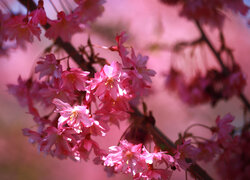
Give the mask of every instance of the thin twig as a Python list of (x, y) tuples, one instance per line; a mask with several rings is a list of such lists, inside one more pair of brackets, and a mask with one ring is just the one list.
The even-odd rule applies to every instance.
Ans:
[[(227, 73), (229, 71), (227, 67), (224, 63), (219, 52), (217, 52), (210, 40), (208, 38), (199, 22), (196, 19), (195, 23), (200, 32), (202, 37), (214, 55), (215, 55), (216, 59), (225, 73)], [(239, 98), (244, 104), (248, 109), (250, 112), (250, 105), (249, 101), (246, 96), (242, 93), (238, 96)]]
[(213, 53), (218, 61), (224, 72), (228, 72), (228, 68), (224, 65), (223, 61), (220, 55), (216, 50), (213, 45), (208, 38), (201, 26), (199, 22), (196, 19), (195, 23), (200, 32), (203, 39), (207, 44), (208, 45), (210, 49)]

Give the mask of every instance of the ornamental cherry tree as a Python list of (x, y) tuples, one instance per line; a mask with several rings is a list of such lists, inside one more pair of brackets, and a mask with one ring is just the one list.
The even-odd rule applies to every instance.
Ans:
[[(167, 72), (162, 73), (166, 83), (161, 87), (168, 93), (176, 94), (184, 103), (191, 107), (209, 103), (213, 108), (221, 101), (226, 101), (233, 97), (239, 98), (242, 103), (242, 111), (246, 115), (242, 127), (236, 128), (232, 123), (235, 118), (233, 114), (218, 114), (213, 126), (197, 123), (187, 126), (185, 132), (180, 132), (178, 138), (172, 142), (168, 137), (168, 133), (160, 131), (157, 127), (157, 120), (144, 99), (150, 95), (154, 95), (152, 88), (152, 79), (158, 72), (148, 67), (149, 57), (141, 54), (128, 42), (129, 36), (125, 31), (117, 32), (114, 44), (109, 47), (99, 44), (93, 43), (90, 35), (87, 42), (79, 46), (72, 44), (72, 36), (77, 33), (86, 33), (86, 29), (91, 30), (91, 24), (104, 13), (105, 0), (60, 0), (63, 10), (59, 10), (55, 3), (51, 0), (40, 0), (36, 2), (32, 0), (18, 0), (27, 10), (26, 14), (12, 12), (11, 8), (6, 1), (1, 2), (2, 7), (0, 11), (0, 32), (1, 56), (5, 57), (15, 48), (24, 48), (35, 39), (42, 40), (46, 38), (52, 42), (36, 63), (29, 78), (25, 79), (19, 76), (16, 84), (7, 84), (8, 92), (16, 97), (21, 106), (26, 107), (36, 126), (22, 129), (24, 136), (42, 152), (48, 155), (62, 160), (69, 158), (75, 161), (89, 161), (92, 154), (94, 163), (103, 167), (109, 177), (119, 173), (125, 174), (133, 179), (144, 180), (171, 179), (172, 174), (182, 170), (186, 175), (183, 179), (187, 178), (210, 180), (214, 178), (204, 168), (198, 165), (199, 162), (212, 162), (221, 179), (236, 179), (241, 180), (250, 179), (250, 155), (249, 151), (250, 141), (250, 123), (247, 116), (250, 109), (250, 104), (244, 92), (248, 79), (234, 55), (233, 49), (228, 46), (223, 31), (228, 12), (239, 13), (244, 17), (250, 8), (241, 0), (195, 0), (164, 0), (158, 1), (163, 6), (177, 6), (181, 17), (186, 18), (195, 26), (199, 33), (198, 38), (188, 41), (180, 41), (170, 46), (167, 50), (174, 54), (180, 54), (190, 49), (194, 54), (196, 48), (207, 47), (216, 66), (212, 68), (208, 67), (203, 72), (197, 65), (193, 76), (189, 76), (185, 70), (173, 62)], [(112, 133), (111, 126), (121, 127), (121, 121), (126, 121), (130, 124), (123, 133), (118, 142), (107, 149), (101, 146), (98, 140), (107, 134)], [(218, 32), (219, 40), (219, 48), (210, 40), (204, 27), (208, 27), (214, 31)], [(98, 47), (118, 57), (118, 59), (107, 59), (95, 51)], [(51, 4), (57, 15), (54, 19), (46, 13), (45, 3)], [(194, 127), (205, 130), (209, 133), (209, 137), (204, 137), (197, 135), (192, 131)], [(63, 50), (63, 57), (59, 56)]]

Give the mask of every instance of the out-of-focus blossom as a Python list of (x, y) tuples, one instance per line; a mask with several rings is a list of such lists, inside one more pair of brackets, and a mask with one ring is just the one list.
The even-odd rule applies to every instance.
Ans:
[(177, 148), (176, 153), (174, 157), (182, 169), (186, 170), (186, 169), (190, 167), (190, 165), (196, 161), (199, 153), (200, 153), (200, 150), (196, 147), (191, 144), (191, 140), (186, 140), (188, 141), (184, 141), (181, 145), (178, 145)]
[(180, 10), (180, 15), (185, 17), (189, 19), (190, 20), (197, 20), (202, 23), (204, 24), (208, 24), (211, 26), (217, 27), (221, 28), (223, 24), (225, 17), (225, 12), (228, 10), (232, 11), (236, 13), (240, 13), (244, 15), (248, 12), (249, 7), (248, 7), (244, 4), (243, 0), (236, 0), (238, 1), (230, 0), (208, 0), (210, 1), (202, 0), (195, 0), (197, 1), (189, 0), (160, 0), (164, 3), (171, 5), (181, 5), (182, 7), (181, 12)]
[(38, 61), (35, 70), (36, 73), (40, 72), (39, 78), (41, 78), (45, 76), (52, 76), (52, 78), (56, 78), (57, 79), (61, 78), (62, 68), (59, 61), (57, 61), (54, 54), (47, 54), (43, 61)]
[(6, 31), (6, 40), (16, 40), (16, 44), (22, 46), (20, 47), (25, 47), (25, 43), (26, 41), (31, 42), (33, 42), (34, 38), (32, 37), (35, 36), (40, 40), (41, 29), (38, 26), (38, 25), (29, 20), (27, 16), (21, 15), (17, 15), (9, 18), (5, 25)]
[(219, 145), (216, 141), (211, 140), (207, 140), (207, 141), (199, 143), (198, 144), (198, 148), (200, 149), (200, 153), (198, 155), (198, 159), (199, 161), (203, 160), (204, 162), (208, 162), (213, 160), (216, 156), (217, 155), (221, 152)]
[(234, 128), (231, 124), (231, 123), (234, 119), (234, 118), (231, 114), (227, 114), (222, 118), (221, 119), (219, 115), (216, 120), (217, 127), (212, 131), (216, 132), (217, 136), (218, 136), (217, 139), (218, 142), (225, 147), (226, 147), (231, 144), (232, 139), (232, 135), (230, 134)]
[(87, 71), (82, 71), (81, 69), (75, 68), (71, 68), (73, 69), (63, 71), (62, 76), (62, 88), (67, 91), (72, 92), (75, 90), (82, 91), (84, 91), (86, 86), (86, 83), (88, 79), (89, 72)]
[(221, 154), (215, 164), (215, 166), (217, 169), (218, 174), (221, 176), (221, 179), (236, 180), (242, 180), (249, 179), (250, 177), (250, 155), (249, 151), (250, 145), (250, 134), (249, 130), (248, 130), (244, 132), (239, 136), (235, 137), (233, 141), (230, 143), (232, 143), (232, 147), (227, 147), (229, 148), (224, 149), (223, 153)]
[(37, 9), (31, 12), (30, 15), (32, 17), (31, 20), (33, 23), (38, 24), (38, 23), (42, 25), (45, 25), (47, 22), (47, 18), (46, 13), (43, 6), (43, 0), (39, 0), (38, 4)]
[(57, 14), (57, 20), (49, 20), (48, 18), (48, 22), (51, 26), (50, 28), (46, 30), (45, 36), (50, 39), (55, 39), (59, 37), (62, 38), (63, 41), (69, 42), (71, 39), (72, 35), (78, 32), (82, 32), (82, 30), (79, 25), (80, 24), (76, 22), (74, 17), (72, 14), (66, 15), (64, 15), (66, 14), (62, 11)]
[(183, 73), (172, 68), (170, 70), (168, 74), (164, 74), (166, 77), (166, 87), (172, 91), (176, 90), (182, 101), (192, 106), (206, 103), (210, 102), (213, 107), (217, 102), (222, 99), (226, 100), (232, 97), (241, 93), (246, 85), (246, 80), (245, 76), (241, 71), (240, 66), (234, 63), (233, 67), (228, 69), (228, 72), (223, 72), (213, 69), (207, 70), (205, 76), (198, 72), (189, 82), (185, 82)]
[(73, 12), (73, 16), (77, 18), (77, 22), (78, 21), (81, 23), (86, 24), (93, 21), (99, 16), (103, 13), (104, 9), (103, 5), (105, 2), (105, 0), (75, 0), (75, 1), (78, 5), (74, 10)]
[(18, 85), (15, 85), (11, 84), (7, 85), (9, 93), (10, 93), (16, 97), (19, 102), (21, 106), (27, 106), (28, 102), (28, 91), (29, 91), (27, 86), (28, 84), (28, 82), (23, 80), (20, 75), (18, 78)]

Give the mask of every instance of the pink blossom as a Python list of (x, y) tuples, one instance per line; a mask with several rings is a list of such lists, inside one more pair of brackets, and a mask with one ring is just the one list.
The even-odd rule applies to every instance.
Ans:
[[(124, 68), (130, 72), (132, 72), (138, 79), (142, 79), (144, 82), (151, 83), (152, 81), (150, 77), (154, 76), (156, 73), (155, 71), (147, 68), (146, 66), (148, 59), (148, 57), (147, 56), (143, 56), (140, 54), (139, 54), (136, 56), (133, 48), (131, 48), (131, 58), (128, 58), (127, 56), (128, 52), (124, 46), (123, 47), (123, 43), (127, 40), (127, 37), (125, 33), (124, 32), (117, 36), (116, 35), (116, 40), (118, 44), (118, 46), (117, 44), (119, 54), (122, 60), (123, 66)], [(132, 77), (131, 79), (133, 79)]]
[(138, 177), (133, 178), (136, 180), (136, 179), (141, 180), (169, 180), (171, 177), (173, 172), (171, 170), (165, 169), (150, 169), (148, 170), (143, 174)]
[(78, 142), (77, 146), (74, 147), (76, 151), (79, 156), (80, 159), (84, 159), (86, 162), (89, 158), (89, 156), (92, 150), (93, 150), (96, 156), (100, 156), (105, 154), (103, 150), (101, 150), (97, 142), (96, 142), (89, 137), (85, 137), (84, 139), (78, 141)]
[(33, 23), (33, 22), (28, 20), (28, 17), (22, 15), (18, 15), (10, 18), (6, 23), (6, 38), (9, 40), (16, 40), (16, 44), (21, 46), (24, 47), (25, 47), (25, 43), (26, 41), (31, 42), (33, 42), (33, 36), (35, 36), (40, 40), (41, 29), (39, 28), (37, 24)]
[(208, 141), (198, 143), (198, 148), (200, 149), (200, 153), (198, 155), (198, 160), (203, 160), (204, 162), (208, 162), (214, 159), (214, 157), (220, 153), (221, 151), (218, 143), (212, 140), (206, 140)]
[(76, 159), (75, 158), (73, 150), (73, 147), (70, 145), (77, 142), (73, 142), (74, 139), (73, 138), (69, 138), (67, 135), (62, 132), (58, 131), (59, 130), (54, 127), (48, 127), (44, 132), (44, 136), (42, 140), (39, 144), (39, 150), (45, 153), (45, 154), (49, 154), (56, 157), (60, 159), (64, 159), (68, 157), (71, 157), (72, 159)]
[(132, 94), (135, 96), (132, 98), (136, 99), (137, 98), (138, 99), (142, 97), (140, 96), (145, 96), (149, 94), (149, 90), (151, 87), (152, 80), (151, 79), (156, 73), (155, 71), (147, 68), (146, 65), (148, 58), (147, 56), (141, 56), (140, 53), (137, 57), (135, 54), (133, 48), (131, 54), (131, 59), (127, 58), (128, 60), (126, 64), (129, 65), (124, 67), (125, 72), (128, 74), (128, 79), (127, 77), (126, 81), (128, 85), (130, 94)]
[(36, 107), (34, 107), (33, 100), (31, 97), (28, 97), (28, 105), (29, 115), (30, 113), (33, 117), (33, 120), (37, 123), (38, 127), (38, 131), (39, 133), (42, 132), (46, 124), (51, 124), (50, 120), (46, 117), (41, 117)]
[(70, 92), (75, 91), (73, 90), (83, 91), (85, 90), (87, 79), (88, 81), (88, 76), (89, 72), (87, 71), (82, 71), (81, 69), (77, 68), (72, 68), (72, 69), (64, 71), (63, 70), (62, 77), (62, 88)]
[(48, 127), (48, 128), (40, 133), (27, 129), (23, 129), (23, 135), (28, 136), (31, 143), (37, 143), (38, 145), (38, 150), (45, 153), (45, 154), (49, 154), (56, 157), (60, 159), (64, 159), (68, 157), (75, 159), (72, 143), (73, 144), (77, 142), (74, 142), (74, 138), (66, 133), (59, 132), (55, 127)]
[(93, 21), (99, 16), (103, 13), (104, 9), (103, 5), (105, 1), (106, 0), (75, 0), (75, 2), (79, 5), (74, 9), (73, 13), (73, 17), (74, 15), (78, 20), (81, 23), (85, 24)]
[(140, 54), (137, 55), (139, 56), (136, 56), (134, 51), (132, 47), (131, 58), (131, 65), (130, 67), (132, 71), (137, 77), (137, 78), (141, 79), (145, 82), (150, 83), (152, 83), (151, 77), (154, 76), (155, 76), (156, 72), (153, 70), (146, 67), (148, 60), (148, 56), (143, 56)]
[(108, 130), (110, 129), (108, 124), (104, 121), (103, 120), (97, 121), (99, 120), (93, 120), (93, 125), (88, 128), (87, 130), (91, 135), (96, 136), (105, 136)]
[(42, 139), (42, 135), (39, 133), (26, 128), (25, 127), (22, 131), (24, 136), (28, 136), (29, 138), (29, 142), (33, 144), (36, 143), (40, 143)]
[(217, 126), (213, 131), (217, 133), (218, 139), (217, 141), (223, 145), (225, 147), (229, 145), (232, 140), (232, 137), (230, 133), (231, 133), (234, 128), (231, 124), (231, 123), (234, 119), (234, 118), (231, 114), (227, 114), (222, 118), (220, 118), (220, 116), (217, 117), (216, 122)]
[(81, 106), (76, 106), (72, 107), (67, 103), (65, 103), (58, 99), (54, 99), (53, 102), (56, 106), (57, 107), (56, 112), (59, 112), (61, 116), (60, 117), (58, 121), (58, 127), (59, 129), (63, 129), (65, 125), (69, 125), (67, 126), (71, 127), (78, 133), (82, 132), (83, 128), (85, 127), (87, 128), (93, 125), (93, 119), (92, 119), (88, 109), (87, 107), (83, 105)]
[(71, 92), (73, 91), (68, 91), (63, 89), (58, 85), (50, 84), (46, 83), (37, 91), (39, 95), (40, 93), (41, 102), (47, 106), (51, 106), (51, 103), (55, 98), (60, 99), (64, 102), (71, 103), (75, 101), (77, 97), (76, 95)]
[(18, 102), (21, 104), (19, 105), (26, 106), (28, 103), (28, 96), (29, 92), (27, 91), (29, 91), (27, 85), (27, 81), (24, 81), (21, 77), (20, 75), (18, 78), (18, 85), (15, 85), (11, 84), (7, 85), (9, 93), (10, 93), (15, 96), (18, 100)]
[[(124, 111), (118, 110), (113, 108), (109, 109), (104, 105), (103, 107), (95, 112), (95, 119), (105, 121), (103, 122), (108, 122), (108, 123), (117, 125), (119, 127), (120, 122), (119, 121), (127, 120), (130, 116), (130, 114)], [(114, 103), (113, 105), (115, 106)]]
[(47, 18), (46, 13), (43, 7), (39, 7), (41, 8), (38, 8), (30, 13), (32, 23), (36, 24), (40, 23), (41, 25), (45, 25), (47, 22)]
[(48, 23), (52, 26), (46, 31), (45, 36), (48, 37), (50, 39), (55, 39), (59, 37), (61, 37), (63, 41), (69, 42), (71, 39), (72, 35), (78, 32), (82, 32), (82, 30), (79, 25), (77, 21), (75, 19), (72, 14), (68, 15), (64, 15), (66, 14), (62, 11), (57, 14), (58, 19), (56, 20), (48, 20)]
[(122, 34), (116, 36), (117, 47), (114, 47), (111, 49), (116, 50), (118, 51), (120, 56), (122, 60), (122, 62), (125, 67), (130, 65), (128, 64), (129, 62), (127, 56), (129, 52), (127, 50), (123, 44), (127, 41), (128, 37), (126, 33), (124, 32), (120, 33)]
[[(120, 141), (119, 146), (113, 146), (109, 148), (109, 154), (103, 158), (104, 162), (104, 166), (114, 167), (114, 172), (122, 172), (126, 174), (131, 174), (134, 179), (162, 179), (166, 180), (170, 178), (172, 173), (168, 168), (176, 162), (172, 156), (166, 154), (166, 152), (160, 152), (150, 153), (140, 144), (136, 145), (129, 143), (126, 140)], [(159, 169), (159, 167), (163, 163), (167, 166), (163, 169)]]
[(92, 79), (91, 83), (90, 84), (92, 90), (95, 89), (94, 95), (96, 95), (100, 100), (104, 100), (105, 96), (109, 96), (110, 97), (114, 100), (116, 101), (116, 99), (120, 96), (125, 96), (128, 94), (127, 93), (122, 84), (122, 77), (123, 73), (121, 69), (121, 65), (120, 64), (116, 62), (111, 62), (113, 63), (109, 66), (110, 65), (105, 65), (101, 71), (100, 73), (96, 73), (95, 75), (95, 79)]
[(218, 159), (215, 164), (215, 166), (219, 175), (220, 175), (221, 179), (238, 180), (242, 180), (249, 179), (250, 177), (250, 162), (249, 164), (250, 156), (249, 150), (250, 146), (250, 134), (249, 130), (248, 130), (244, 132), (239, 136), (234, 137), (233, 141), (232, 141), (230, 146), (224, 149), (223, 153), (221, 153)]
[(36, 73), (40, 72), (39, 79), (40, 79), (45, 76), (52, 76), (52, 78), (56, 78), (57, 79), (61, 78), (62, 70), (62, 66), (61, 66), (59, 61), (57, 61), (54, 55), (55, 54), (47, 54), (45, 58), (41, 58), (45, 60), (41, 61), (38, 61), (35, 70)]
[(230, 10), (236, 13), (240, 12), (244, 15), (248, 11), (249, 7), (248, 7), (244, 4), (243, 0), (234, 1), (232, 0), (212, 0), (208, 1), (200, 0), (193, 1), (193, 0), (160, 0), (163, 2), (167, 4), (172, 5), (181, 4), (182, 8), (180, 12), (180, 15), (185, 17), (191, 20), (197, 20), (202, 23), (204, 24), (208, 24), (211, 26), (217, 27), (221, 28), (223, 24), (225, 17), (225, 11)]
[(133, 96), (133, 100), (130, 102), (136, 105), (137, 105), (141, 96), (144, 96), (149, 94), (149, 89), (151, 85), (152, 82), (151, 77), (153, 77), (156, 73), (153, 69), (148, 69), (146, 65), (149, 57), (140, 55), (140, 54), (136, 56), (134, 51), (132, 47), (131, 50), (131, 57), (127, 56), (129, 52), (127, 50), (123, 44), (127, 39), (127, 37), (125, 33), (124, 32), (119, 35), (116, 36), (117, 45), (116, 47), (112, 47), (109, 49), (113, 50), (118, 51), (122, 61), (122, 67), (124, 72), (126, 72), (126, 76), (127, 76), (124, 80), (123, 85), (124, 83), (124, 87), (127, 87), (127, 92)]
[(195, 105), (204, 103), (209, 102), (210, 98), (209, 94), (206, 91), (207, 88), (209, 84), (209, 81), (205, 78), (200, 75), (200, 73), (199, 73), (191, 80), (192, 81), (188, 84), (179, 85), (178, 91), (180, 96), (184, 102), (190, 105)]
[(191, 140), (186, 140), (188, 141), (185, 141), (180, 145), (177, 146), (177, 150), (175, 156), (174, 156), (176, 160), (182, 169), (186, 170), (189, 166), (197, 160), (198, 155), (200, 152), (200, 150), (191, 144)]
[(146, 164), (144, 160), (141, 158), (142, 144), (136, 145), (131, 144), (129, 143), (125, 140), (121, 141), (119, 146), (113, 146), (109, 148), (109, 154), (105, 157), (103, 157), (104, 162), (104, 166), (114, 166), (114, 170), (117, 172), (122, 172), (134, 176), (138, 173), (140, 173), (143, 168), (145, 168)]
[(23, 106), (28, 106), (30, 102), (31, 98), (33, 102), (44, 102), (44, 100), (40, 93), (39, 92), (41, 88), (44, 88), (44, 84), (33, 80), (30, 78), (27, 80), (23, 80), (20, 75), (18, 78), (18, 83), (17, 85), (9, 84), (7, 85), (9, 93), (10, 93), (16, 97), (19, 103)]

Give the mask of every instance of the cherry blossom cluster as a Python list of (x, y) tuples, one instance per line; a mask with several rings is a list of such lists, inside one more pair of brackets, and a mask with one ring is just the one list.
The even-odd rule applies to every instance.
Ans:
[(75, 0), (76, 7), (68, 14), (63, 11), (57, 12), (57, 20), (52, 20), (47, 16), (43, 6), (43, 0), (39, 0), (38, 4), (37, 9), (27, 13), (26, 15), (9, 13), (3, 13), (0, 9), (0, 35), (1, 55), (6, 54), (8, 49), (7, 45), (7, 41), (14, 41), (14, 47), (20, 46), (24, 48), (27, 41), (28, 42), (33, 42), (35, 36), (40, 41), (41, 30), (41, 26), (44, 26), (46, 30), (45, 35), (48, 39), (56, 40), (59, 36), (64, 42), (70, 42), (72, 37), (75, 33), (82, 32), (84, 27), (86, 27), (90, 22), (94, 21), (97, 17), (101, 15), (104, 9), (103, 4), (106, 1), (102, 0)]
[[(150, 88), (151, 78), (156, 72), (147, 68), (146, 65), (148, 58), (139, 54), (136, 56), (133, 48), (131, 51), (131, 57), (128, 56), (129, 52), (123, 44), (127, 36), (123, 33), (117, 37), (117, 41), (118, 45), (111, 47), (112, 51), (118, 51), (122, 59), (122, 64), (118, 62), (114, 61), (109, 65), (105, 65), (100, 71), (95, 73), (94, 77), (90, 77), (88, 71), (84, 71), (78, 68), (71, 68), (68, 66), (64, 71), (61, 62), (68, 58), (56, 59), (55, 54), (48, 54), (40, 60), (35, 68), (35, 73), (40, 76), (38, 81), (35, 75), (24, 81), (20, 76), (18, 80), (18, 85), (8, 85), (9, 92), (16, 96), (21, 105), (28, 107), (28, 111), (33, 117), (34, 122), (38, 125), (37, 131), (26, 129), (23, 130), (24, 135), (29, 137), (30, 141), (38, 144), (38, 149), (43, 152), (62, 159), (69, 157), (76, 160), (82, 159), (87, 160), (92, 149), (97, 157), (100, 157), (106, 153), (98, 147), (100, 146), (91, 138), (94, 136), (105, 136), (111, 123), (119, 126), (119, 121), (128, 119), (132, 110), (130, 104), (135, 106), (139, 103), (142, 96), (146, 95)], [(42, 117), (35, 105), (40, 104), (55, 112)]]
[[(132, 144), (125, 140), (121, 140), (119, 146), (113, 146), (109, 147), (109, 151), (108, 155), (102, 158), (104, 166), (109, 167), (109, 174), (121, 172), (125, 174), (129, 174), (135, 179), (143, 179), (147, 180), (152, 179), (163, 179), (165, 180), (170, 179), (174, 168), (175, 169), (180, 167), (174, 158), (166, 152), (159, 152), (149, 153), (145, 147), (141, 144), (135, 144), (137, 145)], [(162, 169), (162, 165), (165, 164)]]
[(204, 0), (194, 0), (196, 1), (190, 0), (161, 0), (162, 2), (167, 4), (170, 5), (181, 5), (182, 8), (179, 13), (180, 15), (185, 17), (190, 20), (198, 20), (200, 23), (205, 24), (209, 24), (210, 26), (222, 28), (223, 23), (226, 16), (224, 12), (229, 10), (236, 13), (240, 13), (244, 15), (246, 15), (249, 9), (249, 7), (244, 4), (243, 0), (209, 0), (210, 1)]
[[(219, 115), (216, 120), (216, 126), (210, 127), (200, 124), (195, 124), (189, 128), (185, 132), (181, 138), (180, 137), (181, 141), (191, 142), (191, 138), (194, 145), (196, 143), (196, 153), (193, 153), (191, 157), (195, 158), (198, 161), (202, 161), (207, 162), (211, 161), (216, 158), (215, 165), (218, 172), (222, 179), (250, 179), (249, 166), (250, 154), (247, 148), (249, 148), (249, 140), (250, 134), (249, 125), (247, 124), (244, 126), (240, 133), (235, 132), (235, 127), (231, 124), (234, 119), (233, 115), (227, 114), (222, 119)], [(212, 136), (208, 139), (193, 135), (193, 134), (187, 131), (195, 126), (199, 126), (206, 129), (211, 132)]]
[(182, 101), (186, 103), (191, 106), (206, 103), (210, 103), (214, 106), (219, 100), (223, 99), (226, 100), (232, 97), (241, 93), (246, 85), (246, 76), (242, 72), (239, 65), (235, 64), (226, 72), (220, 71), (216, 69), (211, 69), (207, 71), (205, 75), (198, 73), (188, 82), (185, 80), (185, 76), (181, 71), (176, 69), (177, 68), (172, 67), (167, 75), (166, 74), (165, 87), (170, 90), (177, 92)]

